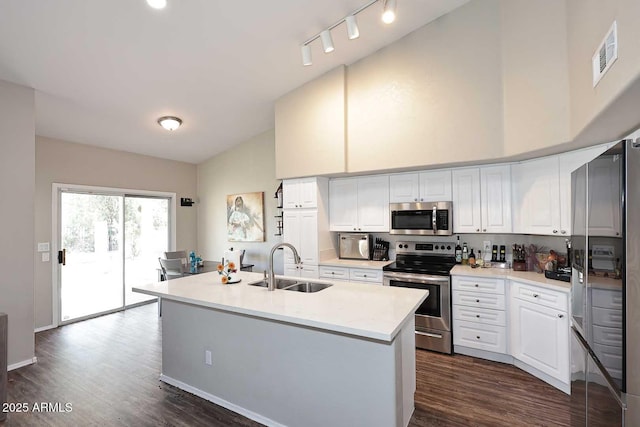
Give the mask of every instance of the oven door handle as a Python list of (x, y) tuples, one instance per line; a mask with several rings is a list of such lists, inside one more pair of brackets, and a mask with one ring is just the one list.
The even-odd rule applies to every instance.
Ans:
[(382, 277), (393, 280), (404, 280), (409, 282), (422, 283), (438, 283), (449, 284), (449, 276), (434, 276), (419, 274), (410, 274), (391, 272), (385, 272)]
[(430, 333), (419, 331), (415, 331), (415, 332), (417, 335), (426, 336), (426, 337), (442, 339), (443, 337), (443, 335), (442, 334), (438, 334)]

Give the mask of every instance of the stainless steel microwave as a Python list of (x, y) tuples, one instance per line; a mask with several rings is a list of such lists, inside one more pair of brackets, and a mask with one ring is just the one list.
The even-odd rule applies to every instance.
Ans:
[(390, 234), (411, 235), (437, 235), (448, 236), (453, 234), (452, 207), (452, 202), (448, 201), (442, 202), (395, 203), (390, 204)]

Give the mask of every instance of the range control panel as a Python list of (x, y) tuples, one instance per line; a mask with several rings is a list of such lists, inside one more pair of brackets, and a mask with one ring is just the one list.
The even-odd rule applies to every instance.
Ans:
[(455, 243), (451, 242), (426, 242), (405, 241), (396, 243), (396, 254), (409, 254), (432, 255), (455, 255)]

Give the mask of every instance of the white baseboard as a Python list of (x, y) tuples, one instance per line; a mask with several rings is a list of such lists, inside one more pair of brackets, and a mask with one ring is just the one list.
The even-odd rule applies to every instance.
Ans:
[(37, 328), (34, 331), (34, 333), (42, 332), (48, 330), (56, 328), (56, 326), (52, 324), (52, 325), (45, 326)]
[(285, 425), (281, 424), (254, 412), (241, 407), (216, 396), (165, 375), (161, 373), (160, 380), (168, 384), (195, 395), (216, 404), (264, 425), (276, 427), (286, 427)]
[(36, 363), (37, 363), (37, 357), (33, 357), (33, 358), (21, 361), (22, 362), (15, 363), (7, 366), (7, 370), (10, 371), (26, 366)]

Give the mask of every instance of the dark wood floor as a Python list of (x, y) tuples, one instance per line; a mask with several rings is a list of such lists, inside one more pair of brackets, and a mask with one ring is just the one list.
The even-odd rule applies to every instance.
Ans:
[[(160, 425), (183, 426), (256, 426), (260, 425), (223, 408), (158, 381), (161, 361), (160, 346), (160, 324), (155, 303), (122, 312), (36, 334), (36, 364), (9, 372), (8, 402), (26, 403), (30, 411), (9, 413), (2, 426), (156, 426)], [(417, 350), (417, 379), (416, 410), (411, 422), (411, 427), (442, 426), (569, 426), (568, 396), (514, 367), (459, 355), (449, 356)], [(49, 404), (49, 412), (33, 412), (34, 404), (42, 402)], [(71, 403), (71, 412), (65, 412), (67, 405)]]

